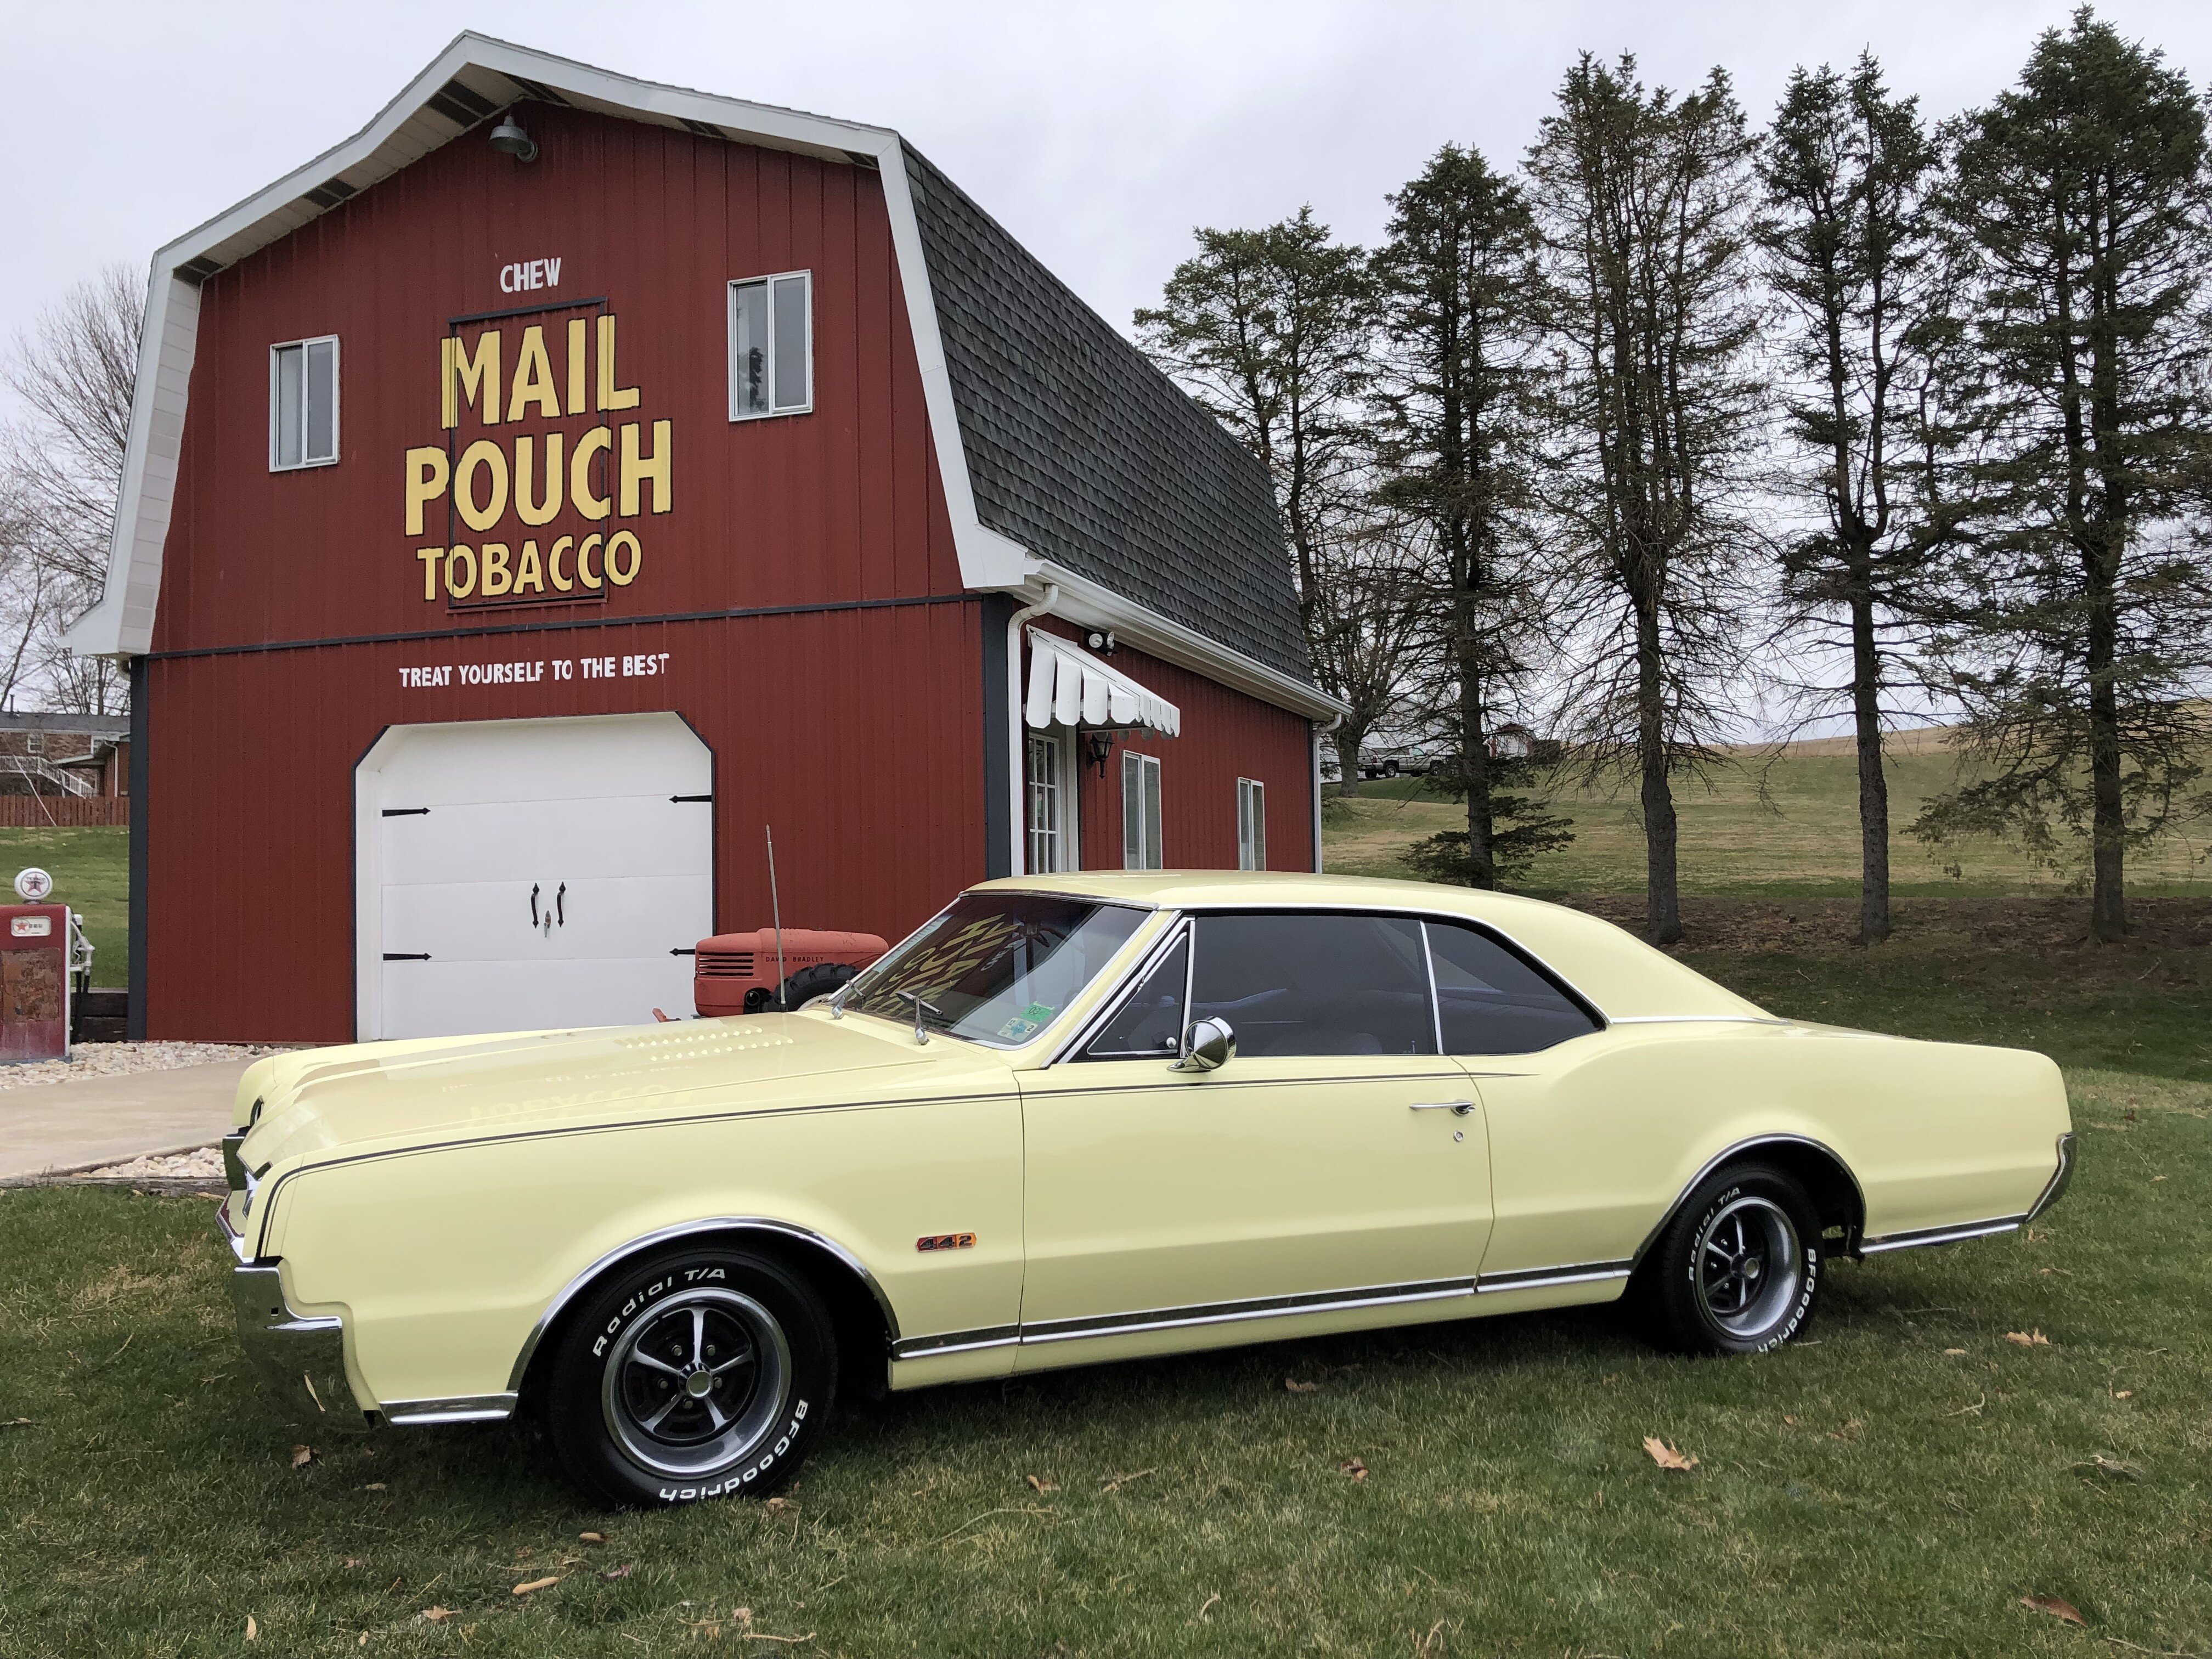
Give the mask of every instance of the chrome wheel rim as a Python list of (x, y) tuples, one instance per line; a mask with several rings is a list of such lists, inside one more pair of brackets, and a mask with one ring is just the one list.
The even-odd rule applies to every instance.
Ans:
[(1802, 1255), (1796, 1228), (1785, 1211), (1767, 1198), (1743, 1195), (1722, 1206), (1700, 1229), (1696, 1243), (1692, 1276), (1702, 1307), (1713, 1323), (1731, 1336), (1745, 1340), (1763, 1335), (1784, 1322), (1796, 1299), (1802, 1275)]
[(608, 1431), (628, 1456), (654, 1474), (680, 1478), (708, 1475), (742, 1458), (776, 1424), (790, 1394), (792, 1370), (788, 1346), (779, 1323), (761, 1304), (735, 1291), (697, 1287), (673, 1294), (656, 1304), (625, 1332), (607, 1359), (602, 1378), (603, 1410)]

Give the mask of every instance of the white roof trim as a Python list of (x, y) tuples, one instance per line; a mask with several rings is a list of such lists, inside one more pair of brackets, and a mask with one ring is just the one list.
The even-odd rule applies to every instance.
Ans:
[(335, 180), (357, 194), (472, 127), (434, 107), (454, 82), (495, 110), (548, 89), (581, 109), (690, 131), (696, 122), (735, 140), (840, 161), (872, 160), (878, 169), (963, 586), (1017, 593), (1056, 580), (1068, 597), (1062, 613), (1121, 629), (1147, 650), (1288, 709), (1323, 717), (1345, 708), (1326, 694), (1092, 582), (1057, 568), (979, 520), (900, 137), (896, 131), (635, 79), (472, 33), (463, 33), (358, 133), (163, 248), (155, 256), (105, 597), (64, 635), (67, 647), (83, 655), (137, 656), (150, 651), (197, 341), (202, 270), (179, 275), (202, 259), (220, 270), (328, 211), (308, 197)]
[(1070, 641), (1032, 627), (1027, 631), (1032, 652), (1024, 717), (1029, 726), (1146, 727), (1171, 738), (1180, 735), (1181, 716), (1176, 706)]

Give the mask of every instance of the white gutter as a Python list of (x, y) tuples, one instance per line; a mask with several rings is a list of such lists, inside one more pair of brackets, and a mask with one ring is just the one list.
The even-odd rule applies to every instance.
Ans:
[(1010, 873), (1016, 876), (1026, 874), (1025, 794), (1024, 789), (1025, 746), (1024, 699), (1021, 672), (1024, 628), (1033, 617), (1048, 613), (1060, 598), (1058, 584), (1047, 582), (1042, 599), (1014, 613), (1008, 624), (1006, 651), (1006, 680), (1009, 757), (1009, 830), (1012, 844)]

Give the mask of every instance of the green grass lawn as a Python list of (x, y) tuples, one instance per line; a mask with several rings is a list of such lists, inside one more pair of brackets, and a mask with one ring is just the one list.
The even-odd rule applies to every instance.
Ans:
[(93, 980), (97, 986), (120, 988), (128, 984), (129, 912), (128, 830), (121, 828), (0, 828), (0, 890), (9, 891), (15, 872), (30, 865), (45, 868), (56, 879), (52, 902), (68, 903), (84, 918), (87, 933), (96, 949)]

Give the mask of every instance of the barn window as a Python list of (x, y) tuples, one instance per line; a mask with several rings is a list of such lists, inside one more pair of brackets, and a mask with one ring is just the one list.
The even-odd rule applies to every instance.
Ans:
[(1156, 757), (1124, 750), (1122, 769), (1122, 809), (1124, 836), (1124, 867), (1129, 869), (1163, 869), (1161, 762)]
[(811, 272), (802, 271), (732, 282), (729, 286), (730, 417), (732, 421), (809, 412), (812, 408)]
[(333, 335), (281, 344), (270, 348), (270, 470), (276, 471), (334, 464), (338, 459), (338, 339)]
[(1267, 868), (1263, 782), (1240, 777), (1237, 781), (1237, 831), (1240, 870), (1263, 870)]

